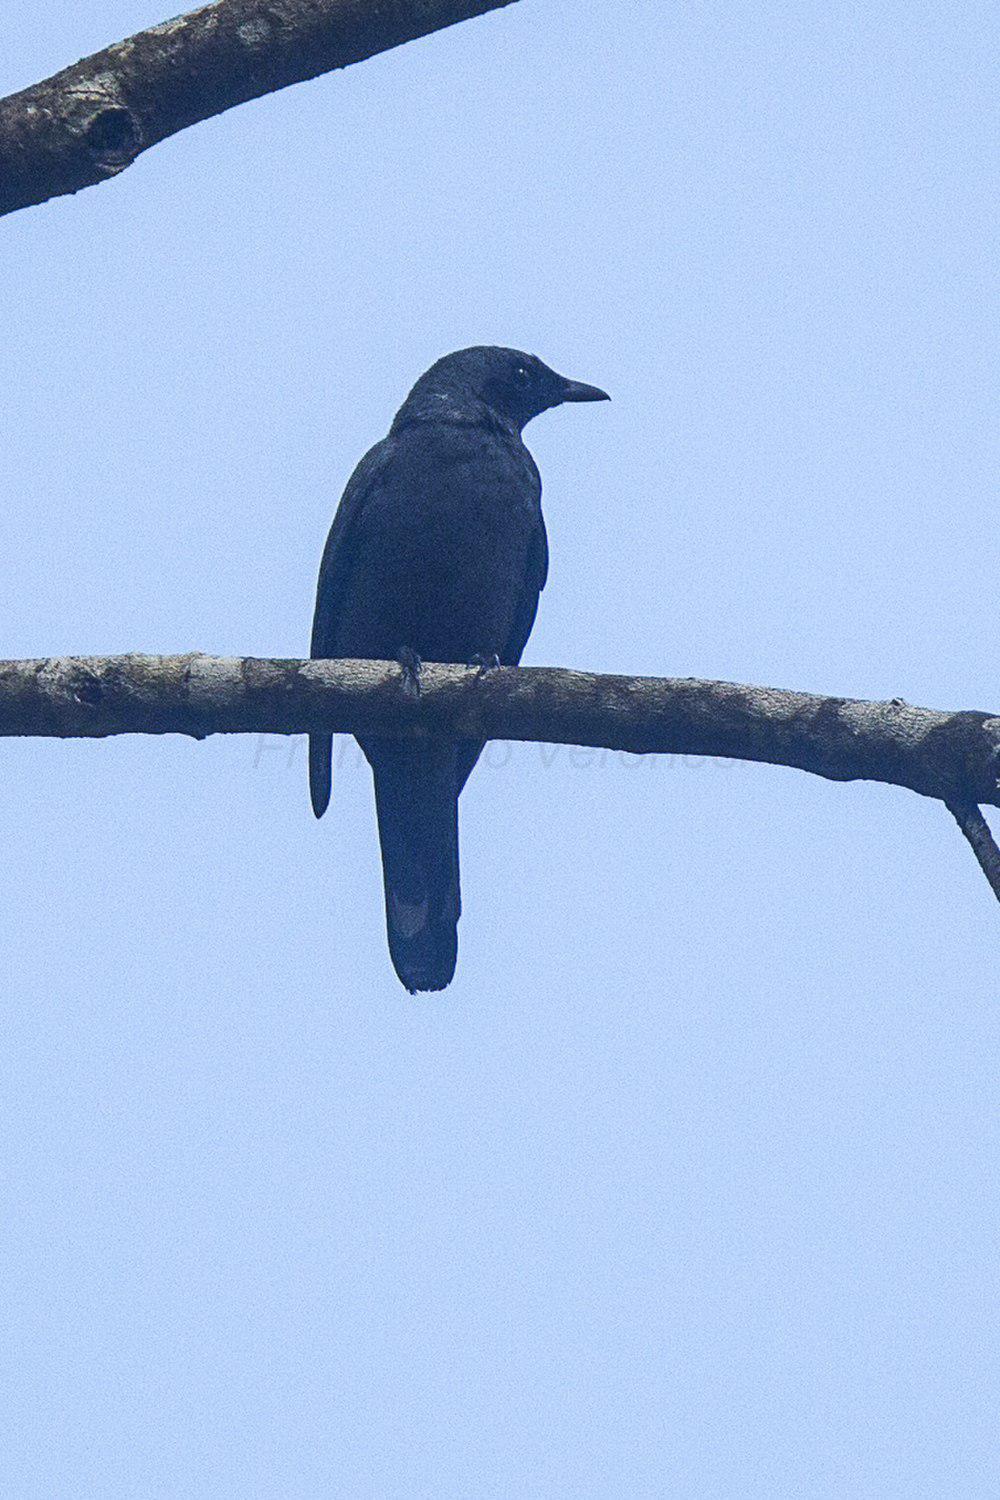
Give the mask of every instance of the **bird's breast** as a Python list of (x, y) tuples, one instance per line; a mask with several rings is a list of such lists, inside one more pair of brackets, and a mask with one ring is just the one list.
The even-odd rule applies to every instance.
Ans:
[(418, 434), (418, 441), (406, 443), (365, 508), (354, 544), (355, 562), (341, 614), (338, 649), (346, 655), (393, 656), (405, 645), (427, 660), (463, 660), (504, 651), (524, 584), (528, 552), (533, 534), (541, 523), (537, 472), (523, 445), (465, 432), (454, 435)]

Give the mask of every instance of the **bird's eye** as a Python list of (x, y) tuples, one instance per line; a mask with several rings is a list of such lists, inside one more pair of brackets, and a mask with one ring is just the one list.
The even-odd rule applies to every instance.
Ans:
[(527, 385), (530, 381), (530, 374), (526, 366), (520, 365), (514, 369), (514, 378), (517, 383), (521, 385)]

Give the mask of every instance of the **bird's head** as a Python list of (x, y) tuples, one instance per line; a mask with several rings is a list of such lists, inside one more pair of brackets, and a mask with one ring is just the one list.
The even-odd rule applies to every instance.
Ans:
[(550, 408), (566, 402), (610, 400), (602, 389), (560, 376), (536, 356), (513, 349), (494, 346), (475, 346), (446, 355), (435, 363), (419, 380), (408, 397), (404, 410), (414, 402), (429, 416), (437, 401), (460, 409), (485, 407), (498, 418), (520, 431), (533, 417)]

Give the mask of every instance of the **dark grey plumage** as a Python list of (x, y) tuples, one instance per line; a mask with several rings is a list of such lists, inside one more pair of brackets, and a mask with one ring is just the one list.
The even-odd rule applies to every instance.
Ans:
[[(311, 650), (313, 658), (399, 659), (412, 655), (427, 661), (517, 664), (533, 624), (548, 565), (539, 473), (520, 435), (525, 424), (543, 410), (565, 402), (608, 399), (603, 391), (561, 377), (532, 355), (483, 345), (444, 356), (418, 380), (397, 414), (387, 437), (368, 452), (349, 480), (328, 537), (319, 577)], [(398, 977), (411, 992), (443, 989), (454, 975), (460, 909), (457, 801), (483, 745), (475, 741), (409, 742), (366, 737), (359, 742), (372, 768), (382, 855), (389, 949)], [(309, 750), (311, 803), (318, 818), (328, 806), (331, 784), (331, 738), (312, 735)]]

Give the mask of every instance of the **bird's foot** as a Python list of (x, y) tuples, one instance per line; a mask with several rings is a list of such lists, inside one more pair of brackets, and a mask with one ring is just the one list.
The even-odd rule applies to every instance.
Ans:
[(490, 672), (500, 669), (501, 665), (498, 653), (494, 652), (487, 656), (477, 653), (470, 660), (466, 665), (470, 668), (478, 668), (477, 677), (482, 677)]
[(420, 677), (422, 666), (421, 658), (410, 648), (402, 647), (399, 651), (397, 659), (402, 672), (402, 688), (405, 695), (413, 697), (419, 697), (421, 692)]

